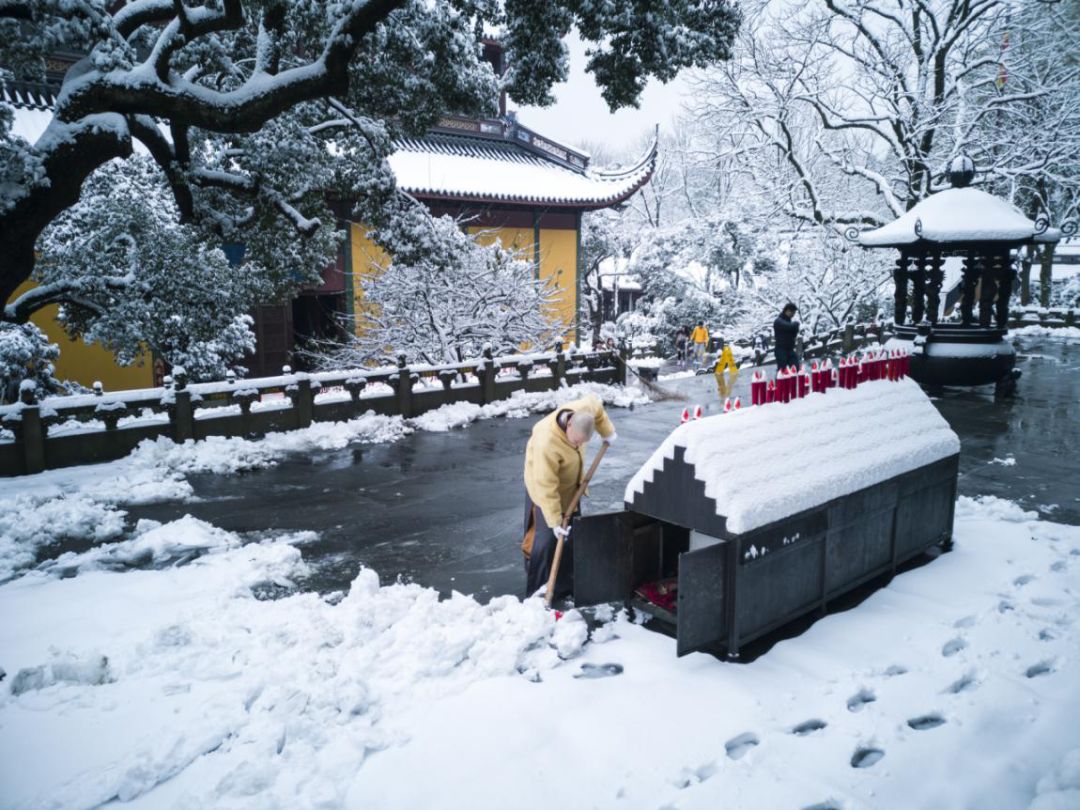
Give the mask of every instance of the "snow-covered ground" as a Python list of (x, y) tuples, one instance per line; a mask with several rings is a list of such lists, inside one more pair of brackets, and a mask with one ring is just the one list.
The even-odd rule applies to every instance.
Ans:
[[(455, 407), (411, 422), (374, 416), (256, 440), (146, 444), (125, 460), (2, 482), (16, 506), (0, 513), (9, 578), (0, 593), (0, 807), (88, 808), (121, 801), (131, 808), (786, 808), (1074, 808), (1080, 806), (1080, 695), (1077, 673), (1080, 630), (1080, 527), (1055, 524), (997, 498), (959, 500), (953, 551), (899, 577), (854, 609), (828, 617), (749, 664), (732, 664), (701, 653), (676, 659), (673, 640), (638, 626), (624, 613), (600, 610), (591, 631), (577, 611), (556, 619), (539, 601), (500, 597), (485, 605), (464, 594), (440, 601), (437, 591), (360, 570), (347, 593), (304, 593), (297, 587), (311, 572), (303, 553), (314, 532), (268, 533), (254, 541), (189, 516), (165, 524), (144, 520), (127, 532), (123, 504), (192, 496), (185, 475), (200, 471), (233, 472), (273, 463), (287, 453), (343, 446), (351, 441), (390, 441), (413, 429), (445, 430), (480, 418), (545, 410), (582, 392), (580, 388), (487, 409)], [(68, 538), (112, 541), (56, 554), (57, 543)], [(593, 387), (611, 403), (629, 404), (638, 394)]]
[(302, 430), (274, 433), (256, 441), (235, 437), (209, 437), (203, 441), (178, 444), (166, 438), (143, 441), (128, 457), (109, 463), (62, 469), (0, 481), (6, 504), (0, 512), (0, 584), (34, 563), (41, 549), (70, 540), (101, 542), (120, 537), (124, 530), (124, 506), (191, 498), (193, 491), (184, 476), (197, 473), (231, 474), (272, 465), (289, 454), (338, 449), (356, 442), (393, 442), (415, 430), (446, 431), (480, 420), (498, 417), (519, 418), (548, 410), (589, 393), (597, 394), (607, 405), (626, 407), (647, 402), (649, 397), (639, 389), (584, 382), (550, 392), (516, 392), (509, 398), (484, 406), (455, 402), (412, 419), (366, 414), (346, 422), (316, 423)]
[[(676, 660), (672, 641), (616, 615), (591, 633), (573, 611), (558, 622), (538, 601), (501, 597), (484, 606), (464, 595), (440, 602), (436, 592), (416, 585), (380, 584), (374, 571), (360, 571), (348, 594), (295, 593), (290, 584), (305, 573), (302, 534), (242, 546), (238, 537), (192, 519), (141, 527), (138, 536), (30, 573), (0, 587), (0, 664), (6, 672), (0, 692), (0, 763), (5, 807), (92, 807), (116, 799), (134, 808), (211, 807), (497, 808), (514, 807), (773, 807), (1066, 808), (1080, 798), (1080, 697), (1076, 670), (1080, 636), (1080, 528), (1040, 521), (1003, 500), (960, 500), (954, 552), (901, 576), (855, 609), (829, 617), (750, 664), (729, 664), (700, 653)], [(594, 666), (613, 663), (624, 668), (616, 677), (592, 678)], [(126, 568), (149, 555), (159, 564), (187, 561), (160, 569)]]

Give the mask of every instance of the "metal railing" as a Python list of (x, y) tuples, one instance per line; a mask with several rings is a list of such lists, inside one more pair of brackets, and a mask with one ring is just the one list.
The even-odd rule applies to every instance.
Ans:
[(412, 417), (451, 403), (468, 402), (482, 405), (503, 399), (518, 391), (544, 391), (583, 381), (626, 383), (626, 350), (565, 351), (559, 343), (552, 352), (493, 357), (489, 349), (478, 359), (443, 365), (408, 364), (402, 356), (394, 366), (310, 373), (290, 371), (287, 366), (279, 376), (200, 383), (190, 383), (179, 368), (165, 387), (105, 393), (98, 385), (92, 394), (47, 397), (37, 402), (33, 386), (22, 386), (20, 403), (0, 407), (0, 476), (26, 474), (52, 468), (105, 461), (123, 457), (144, 440), (165, 436), (179, 442), (211, 436), (259, 437), (269, 432), (304, 428), (315, 422), (347, 420), (367, 412)]

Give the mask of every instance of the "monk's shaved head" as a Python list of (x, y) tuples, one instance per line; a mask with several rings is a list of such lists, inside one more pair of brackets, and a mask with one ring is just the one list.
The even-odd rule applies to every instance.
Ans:
[(566, 430), (567, 437), (571, 443), (576, 446), (585, 444), (592, 438), (595, 428), (595, 424), (594, 417), (589, 412), (574, 412), (567, 423)]

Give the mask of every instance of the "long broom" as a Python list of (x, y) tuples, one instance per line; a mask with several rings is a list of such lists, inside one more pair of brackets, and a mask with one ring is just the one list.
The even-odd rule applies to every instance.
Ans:
[(653, 396), (656, 401), (686, 401), (687, 397), (679, 392), (667, 389), (645, 378), (637, 372), (635, 368), (619, 355), (615, 354), (618, 359), (641, 383)]
[[(562, 530), (566, 530), (578, 505), (580, 500), (606, 451), (610, 445), (605, 441), (595, 457), (565, 513), (562, 523)], [(550, 608), (554, 596), (555, 584), (559, 569), (564, 545), (564, 535), (557, 538), (556, 546), (551, 569), (545, 592), (545, 605)]]

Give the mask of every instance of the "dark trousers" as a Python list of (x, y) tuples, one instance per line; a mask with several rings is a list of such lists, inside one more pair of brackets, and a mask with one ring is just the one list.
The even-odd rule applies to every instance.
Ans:
[(791, 366), (798, 366), (798, 360), (794, 350), (777, 347), (775, 349), (775, 355), (778, 369), (783, 368), (787, 368)]
[[(533, 502), (526, 491), (525, 499), (523, 552), (525, 550), (526, 598), (532, 595), (547, 583), (553, 562), (556, 546), (556, 539), (551, 527), (547, 525), (542, 512)], [(565, 542), (556, 583), (554, 598), (560, 598), (571, 595), (573, 590), (573, 563), (572, 542)], [(531, 548), (528, 547), (531, 536)]]

